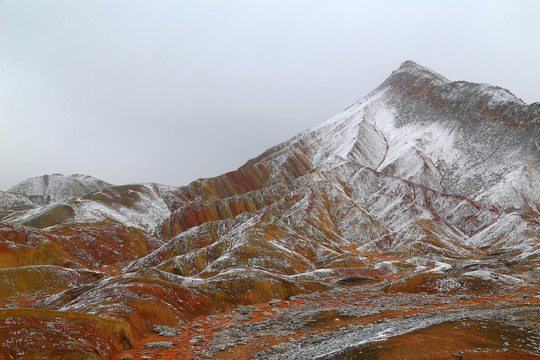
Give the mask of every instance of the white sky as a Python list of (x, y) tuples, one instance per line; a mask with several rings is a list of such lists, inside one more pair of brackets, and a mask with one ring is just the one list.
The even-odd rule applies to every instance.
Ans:
[(200, 177), (214, 176), (236, 168), (268, 148), (324, 121), (374, 89), (403, 61), (411, 59), (451, 79), (488, 83), (506, 88), (528, 103), (540, 100), (540, 1), (394, 1), (194, 0), (190, 1), (158, 0), (0, 0), (0, 190), (4, 190), (29, 177), (54, 173), (83, 173), (117, 184), (149, 181), (179, 186)]

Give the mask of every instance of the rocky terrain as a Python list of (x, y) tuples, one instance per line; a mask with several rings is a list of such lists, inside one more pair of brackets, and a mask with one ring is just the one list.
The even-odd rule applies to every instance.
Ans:
[(526, 105), (507, 90), (484, 84), (452, 81), (409, 60), (392, 73), (377, 89), (332, 119), (264, 152), (235, 171), (180, 187), (151, 184), (112, 185), (89, 176), (57, 174), (30, 179), (0, 194), (0, 358), (11, 359), (320, 359), (540, 359), (540, 288), (540, 103)]

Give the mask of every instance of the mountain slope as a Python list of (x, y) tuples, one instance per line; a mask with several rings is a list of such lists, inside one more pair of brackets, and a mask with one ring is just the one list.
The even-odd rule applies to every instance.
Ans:
[(51, 175), (45, 175), (28, 179), (12, 187), (7, 191), (14, 193), (22, 194), (31, 198), (41, 204), (75, 198), (81, 197), (89, 193), (112, 186), (112, 185), (103, 181), (87, 175), (74, 174), (66, 176), (59, 174), (53, 174)]
[[(344, 302), (348, 296), (380, 296), (390, 303), (401, 303), (399, 298), (422, 292), (441, 307), (448, 296), (485, 296), (506, 306), (506, 298), (522, 291), (537, 292), (540, 237), (540, 103), (526, 105), (506, 90), (488, 85), (452, 81), (409, 60), (390, 75), (377, 89), (328, 121), (270, 149), (234, 171), (213, 178), (197, 180), (184, 187), (143, 184), (112, 186), (81, 175), (60, 178), (53, 176), (30, 179), (3, 194), (2, 228), (0, 234), (0, 255), (9, 260), (2, 274), (18, 274), (5, 301), (16, 301), (39, 310), (89, 314), (129, 324), (130, 331), (137, 339), (148, 335), (156, 325), (173, 327), (201, 316), (228, 311), (240, 305), (259, 304), (273, 298), (286, 299), (300, 295), (331, 318), (345, 322), (347, 309), (327, 309), (316, 293), (333, 294)], [(58, 267), (73, 268), (55, 281), (35, 282), (30, 300), (24, 283), (28, 274), (56, 272)], [(315, 310), (306, 308), (299, 318), (309, 328)], [(429, 326), (444, 322), (444, 315), (427, 315)], [(446, 309), (473, 308), (474, 303), (457, 305), (455, 297)], [(50, 197), (53, 203), (27, 203), (34, 196)], [(391, 311), (374, 300), (370, 311)], [(228, 358), (210, 345), (205, 349), (213, 356)], [(364, 322), (368, 309), (353, 316)], [(284, 353), (296, 354), (291, 346)], [(15, 271), (19, 266), (35, 266)], [(404, 309), (414, 305), (402, 303)]]

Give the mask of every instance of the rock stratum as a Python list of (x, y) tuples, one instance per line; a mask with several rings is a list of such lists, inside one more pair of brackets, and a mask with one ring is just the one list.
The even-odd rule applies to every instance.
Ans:
[(328, 121), (270, 149), (234, 171), (213, 178), (197, 180), (182, 188), (149, 183), (115, 186), (89, 176), (57, 174), (30, 179), (0, 194), (0, 351), (1, 359), (171, 359), (175, 358), (346, 359), (507, 359), (540, 358), (539, 302), (540, 260), (540, 103), (527, 105), (507, 90), (489, 85), (450, 80), (409, 60), (392, 73), (377, 89)]

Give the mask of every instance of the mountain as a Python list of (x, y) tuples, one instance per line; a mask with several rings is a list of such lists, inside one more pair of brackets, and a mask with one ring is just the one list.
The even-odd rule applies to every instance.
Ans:
[(22, 194), (32, 199), (38, 203), (43, 204), (81, 197), (89, 193), (113, 186), (103, 181), (87, 175), (76, 174), (65, 176), (61, 174), (53, 174), (51, 175), (45, 175), (28, 179), (10, 188), (7, 192)]
[[(69, 356), (90, 359), (151, 356), (157, 351), (166, 358), (289, 358), (304, 359), (381, 358), (453, 358), (465, 354), (470, 358), (540, 358), (539, 293), (540, 270), (540, 103), (527, 105), (503, 88), (460, 81), (454, 82), (412, 61), (406, 61), (370, 94), (326, 122), (272, 148), (232, 172), (179, 187), (150, 184), (113, 186), (85, 176), (33, 178), (0, 195), (0, 282), (5, 284), (0, 301), (10, 308), (0, 311), (0, 327), (10, 330), (1, 334), (0, 354), (7, 358), (64, 358)], [(51, 202), (31, 201), (33, 196), (51, 196)]]

